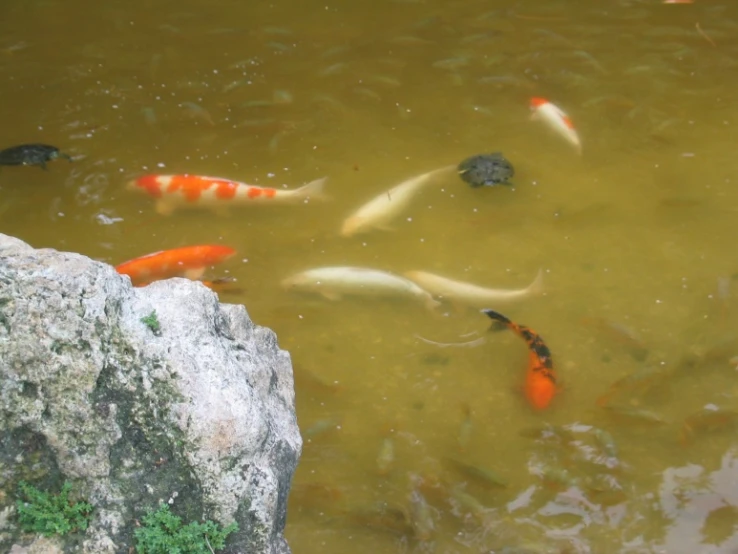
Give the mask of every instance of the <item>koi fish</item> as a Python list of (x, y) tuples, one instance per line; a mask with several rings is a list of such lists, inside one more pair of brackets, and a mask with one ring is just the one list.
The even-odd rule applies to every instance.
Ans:
[(557, 392), (557, 379), (550, 351), (544, 342), (541, 336), (529, 328), (513, 322), (503, 315), (488, 309), (481, 311), (495, 321), (502, 324), (510, 329), (526, 341), (530, 351), (524, 391), (527, 399), (532, 406), (537, 409), (545, 409)]
[(469, 283), (456, 281), (437, 275), (421, 271), (404, 272), (405, 276), (435, 296), (475, 307), (492, 304), (513, 301), (540, 294), (543, 290), (543, 273), (541, 269), (533, 281), (526, 288), (510, 290), (486, 288)]
[(226, 213), (229, 208), (239, 206), (255, 204), (293, 204), (313, 199), (324, 200), (323, 187), (327, 178), (318, 179), (296, 189), (288, 190), (256, 186), (217, 177), (181, 174), (179, 175), (145, 175), (129, 182), (127, 186), (128, 190), (144, 192), (156, 199), (155, 210), (162, 215), (170, 215), (177, 209), (209, 209), (218, 213)]
[(121, 274), (128, 275), (135, 286), (143, 286), (157, 280), (180, 276), (195, 280), (201, 279), (207, 267), (221, 263), (234, 255), (236, 251), (230, 247), (218, 245), (198, 245), (156, 252), (130, 260), (116, 266), (116, 271)]
[(537, 97), (533, 97), (530, 103), (530, 107), (532, 111), (531, 119), (536, 120), (540, 119), (550, 126), (556, 132), (574, 146), (579, 154), (581, 154), (582, 149), (579, 137), (570, 118), (564, 111), (544, 98)]
[(390, 224), (407, 207), (414, 196), (427, 184), (434, 182), (435, 177), (457, 166), (446, 166), (408, 179), (388, 190), (383, 192), (362, 206), (345, 220), (340, 233), (346, 237), (376, 229), (391, 231), (393, 229)]
[(375, 269), (356, 267), (324, 267), (307, 270), (282, 280), (282, 287), (318, 293), (330, 300), (340, 300), (344, 295), (361, 296), (383, 296), (387, 297), (408, 296), (421, 300), (429, 310), (438, 306), (439, 302), (433, 299), (430, 293), (426, 291), (411, 281), (395, 274)]

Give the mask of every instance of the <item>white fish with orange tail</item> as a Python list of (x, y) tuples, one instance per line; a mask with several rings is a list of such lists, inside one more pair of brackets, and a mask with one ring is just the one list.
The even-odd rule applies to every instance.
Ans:
[(209, 209), (218, 213), (227, 213), (229, 208), (255, 204), (294, 204), (314, 200), (326, 200), (323, 189), (326, 178), (318, 179), (296, 189), (291, 190), (257, 186), (221, 178), (186, 174), (177, 175), (145, 175), (129, 182), (127, 189), (143, 192), (156, 199), (156, 211), (163, 215), (169, 215), (178, 209)]
[(405, 296), (414, 298), (421, 301), (429, 310), (437, 307), (440, 303), (433, 299), (432, 295), (413, 282), (403, 277), (389, 272), (368, 268), (344, 266), (335, 266), (310, 269), (287, 278), (282, 281), (282, 285), (285, 289), (317, 293), (330, 300), (338, 300), (345, 296), (401, 297)]
[(533, 97), (530, 103), (530, 107), (532, 112), (531, 119), (544, 121), (551, 128), (575, 147), (578, 153), (581, 154), (582, 148), (578, 134), (571, 120), (567, 114), (557, 106), (550, 102), (546, 99), (538, 97)]
[(362, 206), (344, 221), (341, 232), (342, 236), (351, 236), (358, 233), (367, 232), (374, 229), (392, 230), (391, 223), (410, 203), (412, 199), (424, 186), (435, 182), (435, 178), (450, 170), (456, 170), (456, 166), (446, 166), (411, 178), (383, 192)]
[(539, 270), (537, 276), (527, 287), (519, 289), (496, 289), (486, 288), (470, 283), (458, 281), (423, 271), (411, 271), (403, 273), (406, 277), (435, 296), (453, 302), (477, 308), (484, 305), (498, 305), (523, 299), (529, 297), (542, 294), (543, 290), (543, 271)]

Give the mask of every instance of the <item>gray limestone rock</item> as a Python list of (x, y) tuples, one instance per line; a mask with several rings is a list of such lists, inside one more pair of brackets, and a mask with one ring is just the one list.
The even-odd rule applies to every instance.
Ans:
[[(223, 525), (236, 521), (241, 529), (229, 537), (226, 553), (287, 554), (290, 550), (283, 536), (289, 487), (302, 447), (295, 416), (293, 378), (289, 354), (279, 349), (274, 332), (251, 322), (243, 305), (220, 304), (216, 295), (201, 284), (178, 278), (136, 289), (110, 266), (77, 254), (31, 248), (23, 242), (0, 234), (0, 512), (11, 510), (18, 481), (23, 479), (38, 487), (58, 490), (63, 480), (69, 480), (79, 494), (95, 507), (90, 527), (83, 536), (68, 540), (64, 550), (97, 554), (127, 552), (134, 545), (134, 522), (163, 501), (186, 522), (211, 519)], [(29, 542), (33, 537), (21, 535), (13, 517), (0, 518), (0, 552)], [(155, 311), (160, 327), (158, 332), (141, 320)]]

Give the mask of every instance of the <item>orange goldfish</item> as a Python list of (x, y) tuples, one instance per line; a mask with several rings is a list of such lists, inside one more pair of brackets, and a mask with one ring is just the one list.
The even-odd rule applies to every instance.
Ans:
[(553, 368), (553, 363), (550, 351), (543, 341), (542, 337), (529, 328), (513, 322), (503, 315), (488, 309), (481, 310), (492, 319), (506, 326), (526, 341), (530, 351), (524, 391), (527, 399), (532, 406), (537, 409), (543, 409), (547, 407), (557, 392), (557, 378)]
[(163, 215), (170, 215), (177, 209), (208, 209), (225, 214), (229, 208), (249, 204), (265, 203), (274, 204), (297, 203), (312, 199), (325, 199), (323, 188), (326, 178), (318, 179), (296, 189), (289, 190), (256, 186), (217, 177), (182, 174), (178, 175), (145, 175), (129, 182), (126, 187), (130, 190), (144, 192), (156, 199), (156, 211)]
[(227, 246), (215, 245), (198, 245), (156, 252), (122, 263), (115, 267), (118, 273), (128, 275), (135, 286), (143, 286), (153, 281), (172, 277), (181, 276), (196, 280), (201, 278), (207, 267), (221, 263), (235, 254), (235, 250)]

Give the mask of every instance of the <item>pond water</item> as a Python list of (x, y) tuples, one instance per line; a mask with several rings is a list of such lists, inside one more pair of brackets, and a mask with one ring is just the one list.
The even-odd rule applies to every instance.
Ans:
[[(738, 118), (733, 87), (738, 84), (738, 4), (697, 0), (691, 5), (667, 5), (657, 1), (378, 0), (368, 3), (275, 0), (270, 2), (7, 0), (0, 23), (1, 106), (0, 148), (35, 142), (54, 144), (74, 159), (50, 161), (47, 172), (35, 167), (0, 167), (0, 230), (37, 246), (79, 252), (114, 265), (150, 252), (195, 244), (224, 244), (239, 254), (208, 272), (209, 277), (234, 277), (238, 289), (220, 293), (223, 302), (244, 303), (255, 322), (273, 328), (295, 364), (297, 409), (305, 444), (290, 500), (286, 533), (295, 554), (354, 552), (738, 553), (738, 442), (735, 431), (738, 402), (738, 304), (735, 296), (738, 176), (735, 152)], [(525, 343), (511, 332), (489, 333), (490, 320), (477, 310), (445, 302), (432, 312), (411, 298), (329, 298), (283, 290), (282, 279), (304, 269), (335, 265), (371, 267), (397, 273), (418, 269), (493, 288), (523, 288), (543, 269), (544, 294), (488, 307), (540, 332), (552, 353), (559, 391), (545, 410), (533, 410), (521, 392), (529, 357)], [(264, 186), (292, 188), (325, 176), (327, 201), (240, 207), (228, 215), (195, 210), (158, 215), (151, 199), (126, 191), (125, 182), (147, 173), (213, 175)], [(484, 153), (501, 151), (516, 167), (511, 186), (471, 188), (452, 171), (418, 193), (390, 229), (342, 237), (341, 223), (362, 204), (408, 178)], [(530, 120), (532, 97), (544, 97), (569, 115), (582, 142), (582, 155), (542, 120)], [(496, 472), (501, 482), (495, 486), (477, 474), (481, 468)]]

